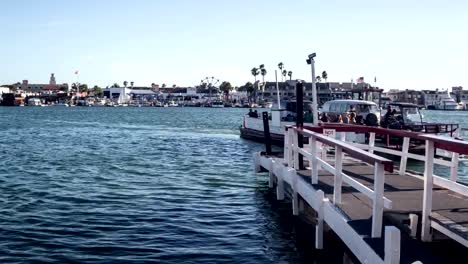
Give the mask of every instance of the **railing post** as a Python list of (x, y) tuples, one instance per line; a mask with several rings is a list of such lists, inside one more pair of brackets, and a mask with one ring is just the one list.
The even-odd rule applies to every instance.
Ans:
[(271, 155), (272, 154), (271, 141), (271, 137), (269, 129), (269, 117), (268, 112), (264, 111), (262, 114), (263, 124), (264, 137), (265, 147), (265, 151), (267, 155)]
[(297, 170), (299, 170), (299, 153), (298, 148), (299, 150), (298, 139), (298, 133), (297, 129), (294, 129), (293, 132), (293, 140), (294, 148), (293, 146), (294, 152), (294, 161), (294, 165), (293, 167)]
[(453, 152), (452, 151), (452, 155), (451, 164), (452, 162), (450, 169), (450, 180), (456, 182), (458, 178), (458, 173), (459, 157), (459, 153)]
[(293, 138), (294, 128), (289, 128), (288, 131), (288, 167), (293, 167), (293, 162), (294, 162), (293, 158), (294, 150), (294, 142)]
[(327, 149), (326, 144), (318, 142), (320, 143), (317, 144), (320, 144), (321, 148), (321, 156), (322, 160), (326, 161), (328, 157), (327, 156)]
[(408, 156), (409, 147), (410, 139), (409, 137), (404, 137), (402, 149), (402, 155), (400, 161), (399, 175), (404, 176), (406, 171), (407, 162)]
[(384, 262), (386, 264), (396, 264), (400, 263), (401, 238), (400, 230), (397, 228), (393, 226), (386, 226), (385, 229), (385, 240), (384, 251), (385, 249)]
[(317, 141), (315, 136), (311, 136), (310, 138), (311, 146), (312, 162), (311, 167), (311, 183), (313, 184), (317, 184), (318, 182), (318, 168), (317, 149)]
[(259, 173), (261, 171), (260, 160), (260, 156), (261, 156), (259, 152), (255, 152), (253, 155), (254, 165), (254, 171), (255, 173)]
[(317, 218), (315, 244), (315, 248), (318, 249), (323, 249), (323, 245), (324, 219), (324, 193), (322, 190), (318, 190), (317, 193), (317, 198), (319, 202), (319, 205), (317, 211)]
[(273, 188), (274, 184), (273, 185), (274, 181), (274, 173), (275, 161), (276, 160), (272, 159), (271, 160), (269, 171), (269, 188)]
[(340, 146), (336, 146), (335, 151), (335, 166), (334, 185), (333, 200), (334, 204), (341, 204), (342, 181), (342, 162), (343, 160), (342, 149)]
[(381, 237), (382, 228), (383, 210), (384, 182), (385, 184), (385, 173), (383, 164), (379, 163), (380, 162), (375, 162), (374, 171), (374, 189), (372, 221), (372, 232), (371, 237), (376, 238)]
[(431, 225), (429, 217), (431, 213), (432, 209), (432, 200), (433, 178), (434, 152), (434, 142), (430, 140), (426, 140), (425, 158), (424, 179), (423, 201), (422, 222), (422, 230), (421, 239), (426, 242), (431, 241), (431, 235), (430, 231)]
[(375, 137), (377, 135), (373, 132), (372, 131), (369, 135), (369, 151), (367, 152), (372, 153), (374, 152), (375, 141)]
[(284, 184), (283, 175), (284, 171), (283, 169), (283, 173), (278, 173), (277, 178), (277, 187), (276, 185), (277, 200), (284, 200)]
[(344, 142), (346, 141), (346, 133), (345, 132), (341, 132), (340, 135), (340, 140)]
[(299, 213), (298, 197), (297, 188), (297, 180), (299, 176), (297, 174), (295, 170), (290, 170), (289, 172), (292, 179), (292, 192), (293, 190), (292, 197), (292, 203), (293, 215), (297, 216)]
[(284, 136), (284, 160), (287, 164), (289, 160), (289, 136), (288, 127), (285, 127)]

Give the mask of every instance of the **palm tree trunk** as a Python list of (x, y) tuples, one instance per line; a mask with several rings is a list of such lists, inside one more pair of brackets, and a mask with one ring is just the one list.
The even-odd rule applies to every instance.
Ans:
[[(256, 102), (257, 93), (257, 89), (255, 89), (256, 80), (256, 76), (253, 77), (255, 78), (254, 85), (254, 102)], [(258, 89), (258, 84), (257, 87)]]
[(265, 89), (264, 75), (262, 75), (262, 100), (264, 100), (264, 90), (265, 92), (264, 87)]

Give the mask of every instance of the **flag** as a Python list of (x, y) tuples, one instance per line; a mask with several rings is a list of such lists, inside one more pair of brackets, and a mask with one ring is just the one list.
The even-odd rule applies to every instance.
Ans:
[(357, 77), (357, 81), (356, 79), (357, 83), (364, 83), (364, 77), (359, 77), (358, 79)]
[(376, 83), (376, 77), (374, 77), (374, 83)]

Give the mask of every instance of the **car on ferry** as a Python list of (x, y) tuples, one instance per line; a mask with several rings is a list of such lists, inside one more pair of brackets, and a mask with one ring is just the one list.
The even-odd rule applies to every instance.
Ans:
[(339, 122), (348, 123), (348, 117), (353, 111), (355, 114), (355, 119), (360, 123), (367, 125), (374, 126), (378, 126), (380, 122), (380, 113), (379, 108), (376, 103), (368, 101), (358, 100), (333, 100), (327, 102), (322, 106), (321, 115), (326, 116), (328, 122)]

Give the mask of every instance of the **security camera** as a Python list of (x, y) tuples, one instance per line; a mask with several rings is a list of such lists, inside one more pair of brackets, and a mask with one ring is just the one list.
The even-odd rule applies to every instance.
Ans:
[(316, 57), (316, 53), (313, 53), (308, 56), (309, 59), (314, 59), (312, 58)]

